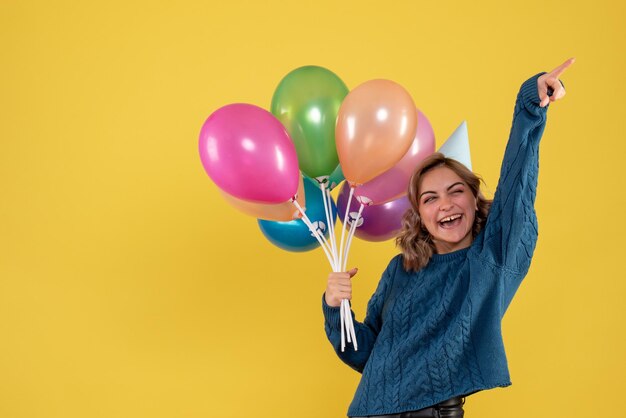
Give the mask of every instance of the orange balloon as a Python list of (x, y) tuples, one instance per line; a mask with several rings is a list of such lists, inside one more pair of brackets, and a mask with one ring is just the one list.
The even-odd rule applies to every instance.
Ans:
[(363, 184), (389, 169), (406, 154), (415, 136), (417, 125), (417, 112), (416, 107), (409, 93), (401, 86), (393, 81), (378, 79), (368, 81), (360, 85), (350, 92), (343, 101), (338, 114), (335, 136), (338, 155), (345, 178), (353, 185)]
[[(274, 204), (269, 204), (257, 203), (239, 199), (220, 190), (225, 199), (233, 206), (237, 209), (246, 214), (261, 219), (275, 221), (289, 221), (301, 218), (300, 213), (294, 204), (290, 201)], [(305, 210), (305, 198), (304, 185), (302, 175), (300, 175), (296, 200), (301, 207)]]

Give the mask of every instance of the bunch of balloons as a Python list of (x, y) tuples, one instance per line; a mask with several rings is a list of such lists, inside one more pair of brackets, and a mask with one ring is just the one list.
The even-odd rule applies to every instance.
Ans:
[[(334, 272), (345, 270), (352, 236), (371, 241), (383, 241), (394, 237), (401, 227), (401, 219), (409, 204), (406, 195), (410, 176), (421, 160), (433, 152), (435, 144), (434, 134), (428, 119), (417, 109), (409, 93), (397, 83), (380, 79), (367, 81), (350, 91), (339, 77), (329, 70), (318, 66), (305, 66), (292, 71), (281, 80), (273, 95), (270, 112), (250, 104), (230, 104), (215, 111), (205, 122), (200, 132), (199, 153), (205, 170), (233, 206), (257, 218), (262, 232), (273, 244), (290, 251), (305, 251), (321, 246)], [(342, 328), (342, 350), (346, 339), (358, 349), (347, 299), (341, 306)], [(337, 242), (334, 229), (337, 211), (343, 220), (341, 240)], [(329, 192), (344, 180), (337, 207)], [(357, 200), (358, 210), (350, 212), (353, 197)]]

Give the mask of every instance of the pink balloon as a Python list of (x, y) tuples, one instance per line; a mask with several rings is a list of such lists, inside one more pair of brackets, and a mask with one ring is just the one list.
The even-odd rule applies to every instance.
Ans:
[[(361, 220), (357, 223), (357, 227), (355, 231), (355, 236), (363, 240), (376, 242), (388, 240), (396, 237), (402, 227), (402, 218), (404, 214), (411, 206), (407, 195), (380, 205), (372, 205), (364, 207), (361, 216)], [(345, 215), (346, 205), (349, 195), (349, 183), (344, 183), (339, 194), (337, 202), (337, 206), (339, 218), (343, 221)], [(351, 203), (349, 219), (355, 219), (360, 205), (354, 199)]]
[(237, 198), (253, 202), (266, 203), (279, 203), (287, 201), (296, 194), (300, 177), (298, 162), (295, 147), (284, 127), (271, 113), (257, 106), (239, 103), (225, 106), (212, 113), (205, 122), (199, 135), (199, 152), (204, 169), (217, 186), (225, 192)]
[(429, 121), (421, 111), (417, 110), (418, 114), (418, 119), (415, 137), (409, 149), (403, 157), (390, 169), (362, 185), (355, 188), (355, 196), (361, 201), (366, 204), (382, 204), (407, 194), (408, 184), (413, 173), (416, 168), (423, 159), (435, 151), (435, 136)]

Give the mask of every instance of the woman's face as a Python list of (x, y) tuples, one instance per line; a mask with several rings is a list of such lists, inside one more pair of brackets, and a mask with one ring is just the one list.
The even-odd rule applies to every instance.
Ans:
[(444, 165), (428, 171), (422, 178), (418, 193), (418, 212), (423, 224), (431, 236), (438, 254), (444, 254), (470, 246), (473, 238), (472, 232), (477, 206), (477, 201), (468, 185), (453, 171)]

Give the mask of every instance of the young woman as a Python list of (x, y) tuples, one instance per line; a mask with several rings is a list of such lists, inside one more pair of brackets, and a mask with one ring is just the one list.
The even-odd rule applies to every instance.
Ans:
[(358, 270), (330, 274), (323, 300), (326, 333), (341, 360), (363, 374), (348, 414), (352, 417), (462, 417), (464, 397), (481, 390), (511, 385), (501, 333), (501, 320), (517, 289), (529, 268), (537, 237), (537, 224), (534, 207), (538, 168), (538, 146), (546, 123), (547, 105), (566, 95), (558, 77), (574, 62), (570, 59), (549, 73), (538, 74), (522, 84), (515, 106), (513, 122), (493, 203), (485, 199), (479, 191), (480, 180), (463, 165), (438, 153), (425, 160), (413, 175), (408, 189), (412, 208), (406, 213), (397, 243), (403, 253), (392, 259), (368, 305), (364, 323), (355, 322), (358, 350), (340, 350), (340, 300), (351, 299), (351, 279)]

